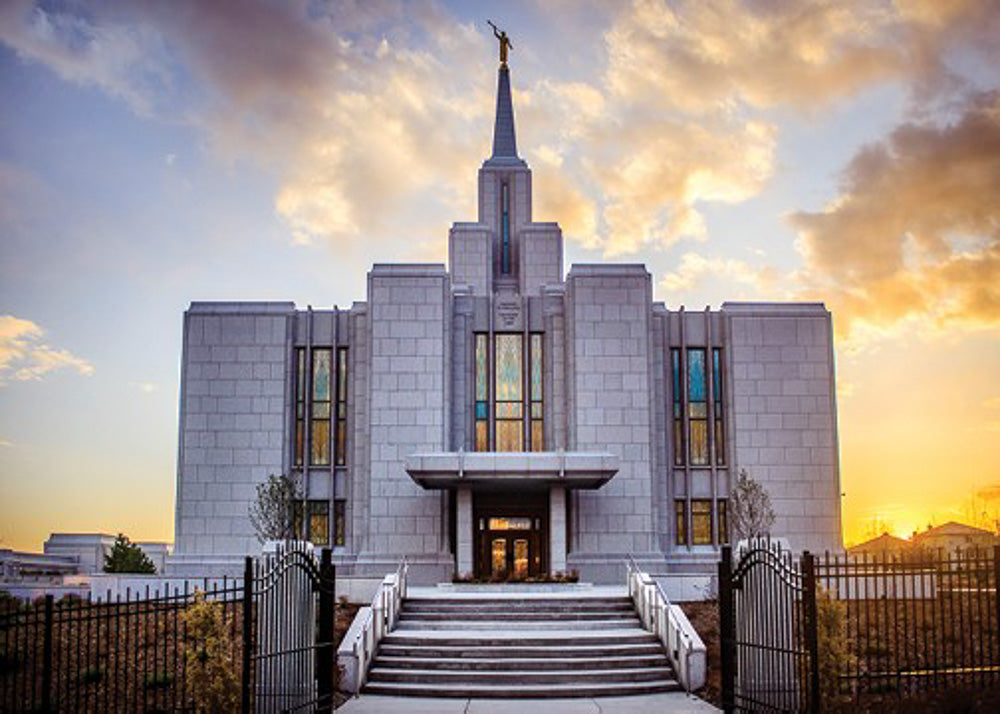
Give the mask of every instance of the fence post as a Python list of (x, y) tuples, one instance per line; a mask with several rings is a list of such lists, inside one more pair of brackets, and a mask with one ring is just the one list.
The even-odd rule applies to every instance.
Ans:
[(331, 550), (323, 547), (321, 555), (319, 590), (319, 619), (317, 635), (317, 712), (332, 712), (334, 691), (334, 637), (335, 603), (335, 568), (331, 561)]
[(246, 556), (244, 572), (242, 613), (243, 621), (242, 635), (243, 639), (242, 648), (241, 714), (250, 714), (251, 708), (251, 667), (253, 647), (252, 640), (253, 629), (252, 625), (253, 611), (253, 560), (252, 556)]
[(817, 588), (815, 572), (815, 557), (808, 551), (804, 551), (802, 558), (803, 586), (803, 605), (806, 622), (805, 627), (805, 643), (809, 658), (809, 712), (817, 712), (821, 710), (819, 674), (818, 630), (817, 607)]
[(718, 565), (718, 583), (720, 626), (721, 687), (723, 709), (726, 714), (731, 714), (735, 709), (735, 618), (732, 582), (732, 548), (727, 545), (722, 548), (721, 559)]
[(42, 687), (41, 694), (42, 698), (41, 709), (47, 714), (52, 711), (51, 702), (52, 674), (53, 642), (53, 595), (46, 594), (44, 604), (43, 646)]

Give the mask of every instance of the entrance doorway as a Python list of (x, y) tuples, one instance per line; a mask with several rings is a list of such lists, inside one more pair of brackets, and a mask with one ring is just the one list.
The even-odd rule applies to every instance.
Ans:
[(536, 502), (543, 499), (518, 497), (514, 499), (497, 494), (481, 495), (477, 494), (475, 498), (475, 574), (478, 579), (501, 581), (520, 580), (547, 573), (547, 504)]

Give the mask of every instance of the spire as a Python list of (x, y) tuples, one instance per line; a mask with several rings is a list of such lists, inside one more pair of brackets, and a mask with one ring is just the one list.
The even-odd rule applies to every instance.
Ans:
[(498, 73), (498, 83), (493, 148), (492, 157), (486, 161), (484, 165), (525, 165), (522, 159), (518, 157), (516, 145), (514, 117), (511, 95), (509, 72), (508, 66), (504, 62), (500, 67)]

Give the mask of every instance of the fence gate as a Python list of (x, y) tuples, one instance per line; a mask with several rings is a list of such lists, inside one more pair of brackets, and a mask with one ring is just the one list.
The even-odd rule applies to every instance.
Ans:
[(257, 560), (247, 557), (245, 567), (243, 615), (242, 712), (248, 714), (252, 711), (260, 712), (331, 711), (333, 706), (334, 678), (334, 643), (335, 573), (329, 549), (324, 549), (318, 563), (310, 544), (286, 543)]
[(725, 711), (819, 712), (819, 676), (816, 653), (818, 648), (817, 635), (815, 568), (813, 556), (807, 552), (797, 565), (789, 552), (782, 552), (777, 543), (754, 540), (740, 555), (737, 563), (733, 564), (731, 547), (724, 547), (719, 569), (719, 592), (723, 707)]

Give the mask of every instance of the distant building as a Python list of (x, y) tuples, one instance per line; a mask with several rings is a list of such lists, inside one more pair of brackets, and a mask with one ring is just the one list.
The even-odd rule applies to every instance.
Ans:
[(439, 582), (460, 575), (525, 577), (574, 570), (590, 582), (620, 581), (623, 561), (630, 554), (655, 572), (712, 573), (727, 535), (730, 482), (742, 467), (768, 489), (777, 518), (772, 531), (798, 549), (839, 549), (842, 545), (835, 378), (831, 316), (822, 303), (725, 303), (717, 311), (676, 309), (653, 300), (651, 275), (642, 264), (575, 264), (565, 273), (560, 225), (533, 219), (532, 171), (517, 153), (508, 67), (499, 70), (492, 154), (478, 169), (478, 218), (453, 224), (449, 236), (449, 264), (377, 264), (368, 275), (367, 300), (345, 309), (297, 309), (292, 302), (194, 302), (184, 314), (176, 510), (176, 553), (168, 559), (168, 574), (239, 571), (242, 556), (260, 550), (247, 515), (257, 486), (271, 474), (291, 474), (304, 490), (298, 536), (332, 548), (341, 574), (384, 574), (405, 556), (417, 582)]
[(930, 528), (913, 536), (912, 540), (915, 547), (932, 550), (942, 550), (948, 552), (953, 552), (971, 549), (986, 548), (1000, 544), (1000, 538), (995, 534), (983, 529), (952, 521), (942, 525)]
[(883, 534), (864, 542), (848, 548), (848, 553), (852, 555), (858, 555), (863, 554), (880, 556), (885, 555), (892, 556), (896, 556), (910, 551), (912, 547), (911, 541), (899, 538), (887, 533)]

